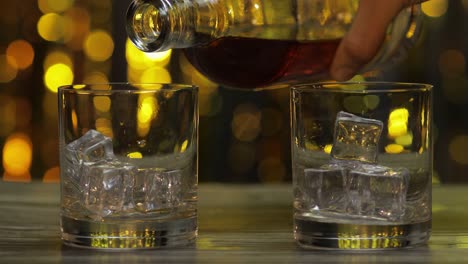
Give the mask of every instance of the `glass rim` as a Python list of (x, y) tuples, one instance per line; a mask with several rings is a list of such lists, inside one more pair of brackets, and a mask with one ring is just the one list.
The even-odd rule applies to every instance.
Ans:
[[(140, 94), (149, 93), (168, 92), (172, 92), (182, 90), (193, 90), (198, 91), (198, 86), (192, 84), (176, 83), (163, 83), (165, 82), (157, 83), (144, 83), (122, 82), (106, 82), (104, 83), (83, 83), (71, 84), (65, 85), (58, 87), (58, 91), (62, 92), (80, 94), (110, 94), (123, 93)], [(122, 88), (127, 87), (126, 89), (119, 89), (115, 90), (111, 89), (89, 89), (92, 87), (100, 87), (98, 86), (105, 87), (121, 86)], [(145, 87), (141, 89), (138, 89), (138, 86)]]
[[(400, 82), (370, 81), (357, 81), (355, 82), (326, 82), (306, 83), (298, 84), (291, 86), (291, 90), (296, 91), (300, 91), (313, 92), (315, 91), (320, 92), (327, 91), (325, 92), (346, 93), (377, 93), (400, 92), (416, 91), (425, 92), (430, 92), (434, 85), (423, 83)], [(365, 86), (365, 89), (358, 89), (354, 88), (344, 89), (344, 87), (351, 87), (353, 86)]]

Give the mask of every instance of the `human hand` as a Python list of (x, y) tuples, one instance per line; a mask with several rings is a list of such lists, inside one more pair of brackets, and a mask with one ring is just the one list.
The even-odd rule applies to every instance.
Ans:
[(361, 0), (359, 6), (355, 19), (351, 28), (341, 42), (335, 54), (334, 60), (330, 69), (330, 74), (332, 78), (338, 81), (344, 81), (351, 78), (366, 64), (376, 55), (383, 42), (387, 28), (395, 16), (403, 9), (411, 5), (423, 2), (428, 0)]

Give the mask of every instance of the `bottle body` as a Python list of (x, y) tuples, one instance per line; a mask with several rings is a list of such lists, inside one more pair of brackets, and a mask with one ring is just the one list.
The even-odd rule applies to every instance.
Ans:
[[(127, 28), (130, 38), (143, 51), (159, 51), (171, 48), (184, 48), (185, 55), (196, 68), (210, 79), (221, 84), (241, 88), (256, 88), (293, 80), (326, 78), (327, 71), (340, 41), (350, 27), (358, 6), (359, 0), (192, 0), (134, 0), (127, 14)], [(394, 21), (388, 31), (388, 37), (377, 57), (368, 65), (368, 69), (372, 69), (402, 55), (401, 51), (407, 49), (416, 37), (418, 9), (412, 8), (403, 11)]]

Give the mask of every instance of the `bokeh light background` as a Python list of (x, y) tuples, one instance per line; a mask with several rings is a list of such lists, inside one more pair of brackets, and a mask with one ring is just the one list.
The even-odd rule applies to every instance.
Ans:
[[(57, 86), (74, 83), (100, 83), (112, 81), (149, 82), (183, 82), (194, 83), (200, 87), (200, 160), (199, 181), (236, 182), (262, 182), (269, 183), (290, 181), (289, 109), (288, 90), (254, 92), (236, 91), (223, 88), (207, 79), (193, 68), (181, 52), (176, 50), (160, 53), (145, 54), (137, 50), (127, 39), (124, 27), (126, 9), (130, 0), (23, 0), (19, 1), (3, 1), (0, 10), (0, 149), (0, 174), (2, 181), (30, 182), (34, 181), (59, 182), (57, 103)], [(423, 4), (424, 24), (423, 38), (411, 51), (407, 59), (396, 66), (386, 78), (390, 80), (431, 83), (435, 86), (435, 171), (433, 183), (468, 181), (468, 75), (466, 65), (468, 50), (468, 0), (432, 0)], [(399, 131), (404, 113), (395, 113), (395, 132), (398, 137)], [(400, 152), (402, 144), (386, 146), (387, 152)], [(96, 100), (95, 104), (100, 106), (102, 111), (108, 111), (109, 102)], [(104, 132), (110, 120), (98, 120), (98, 125)]]

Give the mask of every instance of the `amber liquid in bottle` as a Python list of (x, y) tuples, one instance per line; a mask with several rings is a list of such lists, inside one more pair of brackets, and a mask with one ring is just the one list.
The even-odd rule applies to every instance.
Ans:
[(213, 81), (231, 87), (248, 89), (265, 87), (282, 81), (295, 80), (295, 78), (315, 78), (326, 76), (336, 50), (340, 42), (340, 39), (302, 42), (295, 40), (276, 40), (236, 37), (226, 37), (215, 40), (206, 46), (189, 48), (184, 51), (189, 61), (203, 74)]

